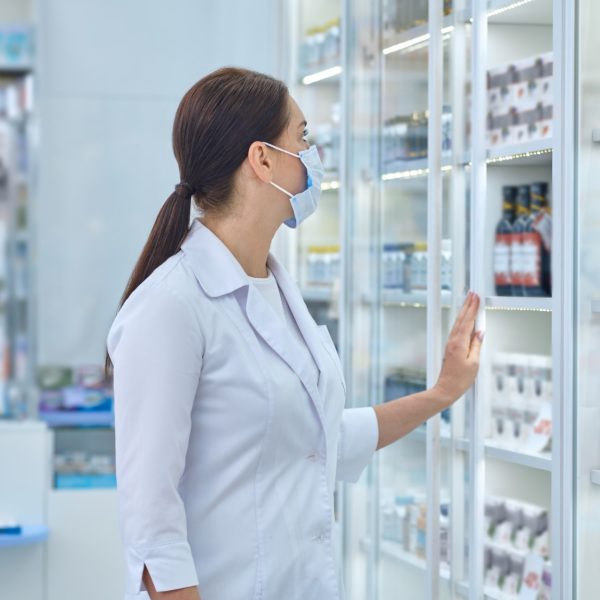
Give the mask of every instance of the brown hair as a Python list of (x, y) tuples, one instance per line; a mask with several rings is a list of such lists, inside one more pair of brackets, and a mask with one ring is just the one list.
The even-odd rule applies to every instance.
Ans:
[[(175, 115), (172, 134), (172, 145), (183, 185), (177, 184), (161, 208), (119, 303), (119, 310), (134, 290), (160, 265), (178, 251), (188, 232), (191, 206), (186, 200), (192, 197), (198, 210), (223, 212), (229, 207), (234, 175), (247, 156), (249, 146), (255, 141), (275, 142), (284, 131), (289, 120), (288, 89), (282, 81), (261, 73), (241, 68), (227, 67), (213, 71), (194, 84), (182, 98)], [(108, 378), (113, 363), (106, 351), (105, 374)]]

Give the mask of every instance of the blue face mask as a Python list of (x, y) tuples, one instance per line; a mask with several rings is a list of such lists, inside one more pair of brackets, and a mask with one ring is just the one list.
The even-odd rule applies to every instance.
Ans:
[(303, 191), (295, 195), (292, 194), (272, 181), (269, 183), (290, 197), (290, 202), (294, 213), (294, 217), (283, 222), (290, 228), (295, 228), (315, 211), (317, 207), (320, 195), (322, 182), (324, 174), (324, 170), (316, 145), (311, 145), (308, 149), (303, 150), (296, 154), (264, 141), (266, 145), (296, 157), (300, 159), (306, 168), (307, 174), (307, 188)]

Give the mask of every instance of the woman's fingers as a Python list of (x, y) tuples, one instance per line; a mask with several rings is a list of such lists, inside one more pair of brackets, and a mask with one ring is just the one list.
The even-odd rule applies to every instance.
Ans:
[(479, 364), (480, 354), (482, 343), (486, 332), (480, 331), (475, 331), (472, 337), (471, 344), (468, 357), (470, 361), (476, 363), (474, 364)]
[(452, 329), (450, 332), (449, 337), (452, 337), (457, 331), (466, 313), (470, 306), (473, 299), (473, 292), (469, 292), (466, 297), (460, 310), (456, 318)]
[(462, 320), (458, 330), (458, 332), (467, 348), (469, 346), (470, 338), (472, 332), (479, 307), (479, 297), (475, 295), (467, 309), (466, 313)]

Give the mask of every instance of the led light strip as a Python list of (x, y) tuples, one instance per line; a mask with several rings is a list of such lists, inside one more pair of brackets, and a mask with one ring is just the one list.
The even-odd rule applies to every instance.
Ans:
[[(388, 47), (383, 49), (383, 54), (385, 55), (411, 48), (418, 45), (422, 45), (430, 39), (430, 33), (424, 34)], [(445, 40), (455, 27), (451, 25), (442, 29), (441, 32)]]
[(518, 0), (506, 6), (498, 8), (493, 10), (488, 13), (488, 18), (492, 17), (513, 9), (514, 9), (529, 3), (533, 0)]
[(532, 312), (552, 312), (552, 308), (544, 308), (534, 307), (530, 308), (524, 307), (512, 307), (490, 306), (485, 307), (486, 310), (503, 311), (509, 311)]
[(305, 85), (309, 85), (322, 80), (336, 76), (342, 73), (342, 66), (335, 66), (303, 77), (301, 82)]
[[(427, 176), (429, 172), (429, 168), (423, 168), (421, 169), (417, 169), (393, 172), (383, 174), (381, 178), (385, 181), (400, 179), (409, 179)], [(452, 170), (452, 165), (445, 165), (440, 168), (444, 172), (448, 172)]]
[(505, 155), (506, 156), (491, 157), (486, 159), (487, 164), (499, 162), (503, 162), (517, 159), (522, 158), (528, 158), (547, 154), (552, 153), (552, 147), (544, 149), (513, 154)]

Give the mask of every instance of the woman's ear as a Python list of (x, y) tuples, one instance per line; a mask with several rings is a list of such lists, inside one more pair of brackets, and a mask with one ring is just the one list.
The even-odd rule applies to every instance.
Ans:
[(272, 154), (268, 152), (267, 146), (260, 142), (253, 142), (249, 148), (247, 157), (250, 167), (258, 178), (265, 183), (269, 183), (272, 179), (273, 165), (273, 161)]

